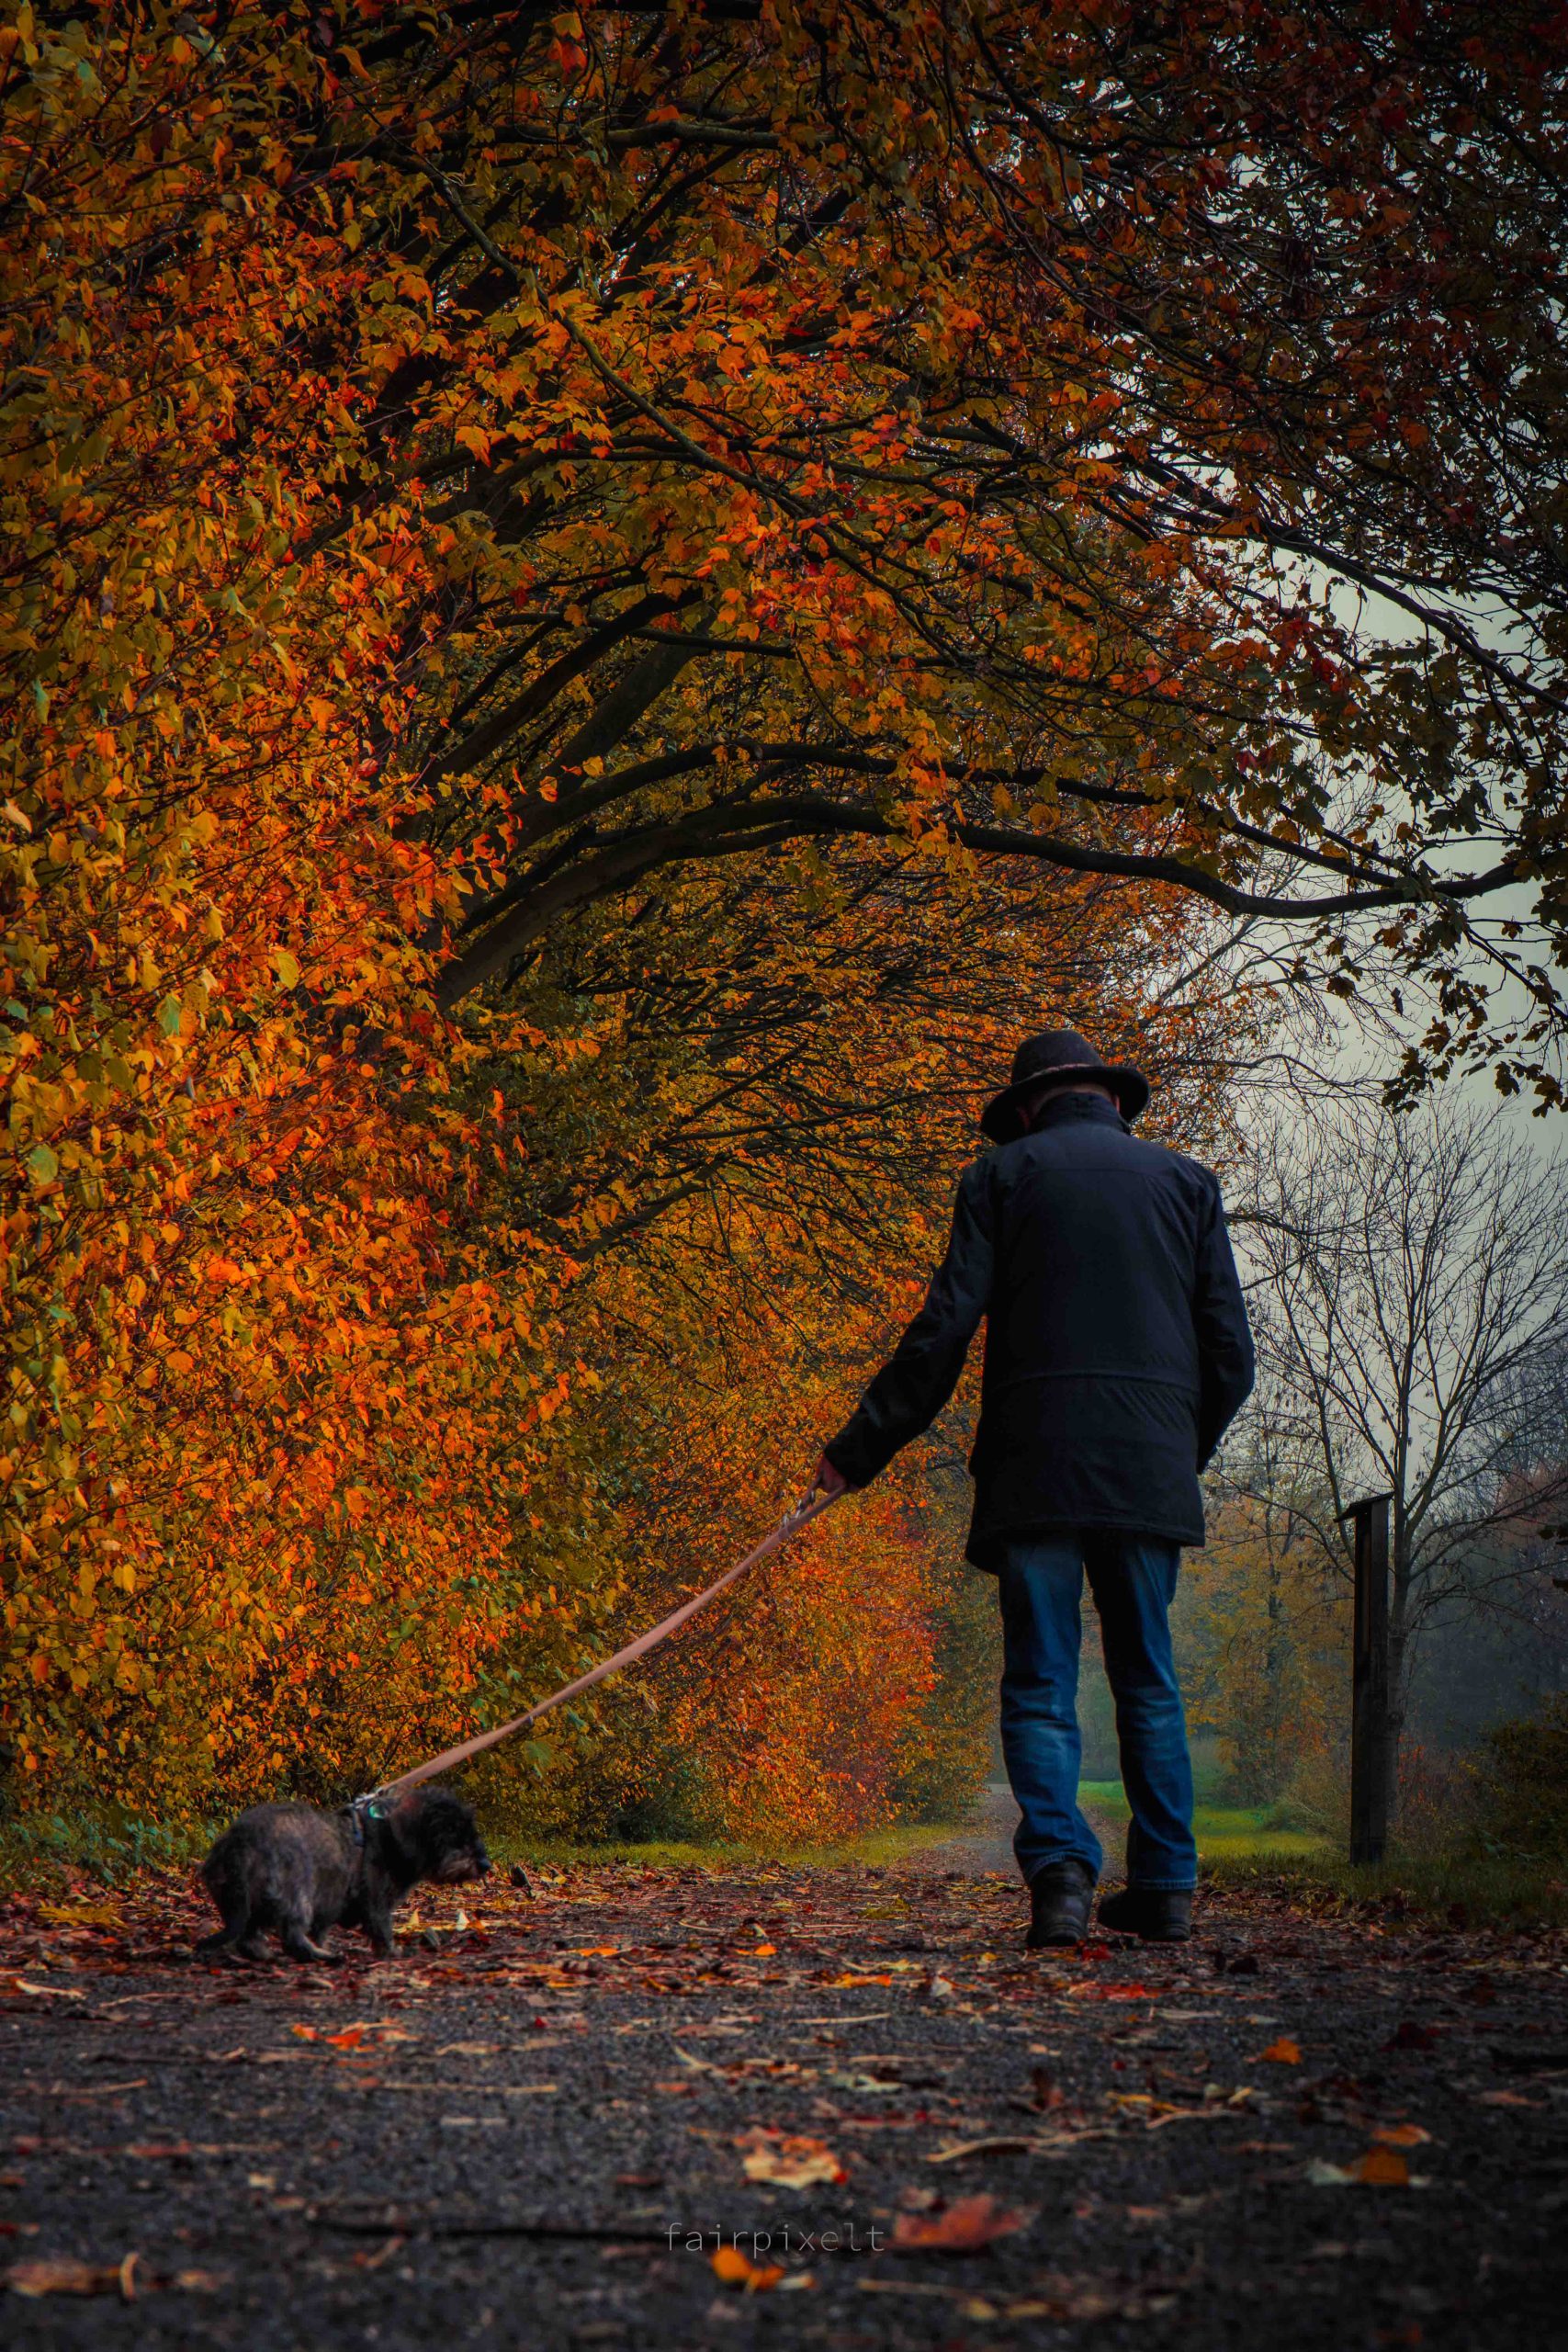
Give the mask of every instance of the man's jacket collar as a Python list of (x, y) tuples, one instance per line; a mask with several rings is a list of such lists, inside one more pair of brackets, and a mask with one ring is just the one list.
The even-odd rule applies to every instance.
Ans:
[(1114, 1103), (1100, 1096), (1084, 1093), (1064, 1092), (1055, 1100), (1048, 1102), (1035, 1119), (1029, 1132), (1036, 1134), (1079, 1121), (1113, 1125), (1125, 1133), (1133, 1132)]

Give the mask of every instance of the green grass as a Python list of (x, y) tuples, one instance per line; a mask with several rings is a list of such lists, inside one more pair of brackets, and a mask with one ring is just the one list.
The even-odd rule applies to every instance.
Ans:
[(1404, 1918), (1425, 1933), (1437, 1919), (1459, 1928), (1501, 1925), (1523, 1928), (1568, 1928), (1568, 1884), (1548, 1866), (1527, 1859), (1497, 1858), (1459, 1848), (1446, 1853), (1394, 1850), (1377, 1867), (1353, 1866), (1328, 1841), (1321, 1841), (1314, 1852), (1299, 1857), (1271, 1853), (1215, 1855), (1206, 1862), (1206, 1875), (1216, 1886), (1265, 1892), (1309, 1911), (1341, 1915), (1365, 1909), (1396, 1925)]
[[(193, 1866), (201, 1860), (224, 1824), (218, 1822), (165, 1826), (109, 1813), (36, 1816), (0, 1825), (0, 1891), (51, 1892), (84, 1874), (106, 1885), (122, 1884), (147, 1867)], [(716, 1871), (762, 1865), (885, 1867), (909, 1860), (957, 1835), (954, 1825), (893, 1825), (837, 1844), (781, 1848), (745, 1843), (662, 1841), (608, 1843), (543, 1841), (502, 1835), (489, 1839), (494, 1859), (504, 1870), (517, 1860), (547, 1871), (582, 1866), (674, 1867)]]
[[(1449, 1852), (1397, 1849), (1377, 1868), (1353, 1867), (1331, 1839), (1278, 1824), (1271, 1807), (1247, 1808), (1200, 1803), (1194, 1811), (1194, 1830), (1205, 1880), (1217, 1887), (1268, 1892), (1313, 1912), (1368, 1910), (1427, 1929), (1438, 1917), (1457, 1927), (1495, 1925), (1552, 1927), (1568, 1925), (1568, 1885), (1548, 1867), (1527, 1859), (1489, 1856), (1457, 1845)], [(1080, 1800), (1109, 1843), (1119, 1836), (1130, 1815), (1121, 1781), (1099, 1781), (1080, 1784)]]
[(961, 1834), (957, 1825), (892, 1825), (839, 1843), (783, 1847), (739, 1842), (570, 1842), (503, 1838), (491, 1840), (492, 1853), (503, 1866), (517, 1860), (545, 1870), (608, 1865), (690, 1868), (715, 1871), (773, 1863), (792, 1867), (858, 1865), (876, 1869), (905, 1861)]
[[(1309, 1832), (1279, 1825), (1272, 1807), (1247, 1808), (1200, 1803), (1194, 1810), (1193, 1826), (1200, 1855), (1204, 1863), (1314, 1857), (1328, 1851), (1325, 1841)], [(1083, 1781), (1078, 1795), (1088, 1813), (1119, 1832), (1130, 1818), (1130, 1811), (1121, 1781)]]
[(1208, 1864), (1220, 1860), (1263, 1859), (1269, 1857), (1307, 1857), (1327, 1852), (1326, 1841), (1309, 1831), (1280, 1826), (1272, 1818), (1273, 1808), (1222, 1808), (1199, 1805), (1194, 1812), (1194, 1831), (1201, 1859)]

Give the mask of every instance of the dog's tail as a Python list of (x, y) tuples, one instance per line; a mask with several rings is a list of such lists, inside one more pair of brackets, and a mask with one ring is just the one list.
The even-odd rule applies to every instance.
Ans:
[(198, 1953), (218, 1954), (233, 1950), (243, 1942), (251, 1930), (253, 1902), (245, 1854), (230, 1831), (219, 1838), (202, 1865), (202, 1877), (223, 1923), (220, 1929), (195, 1945)]

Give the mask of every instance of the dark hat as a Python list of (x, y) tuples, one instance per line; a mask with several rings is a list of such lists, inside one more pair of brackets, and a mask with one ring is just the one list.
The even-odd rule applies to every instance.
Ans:
[(982, 1131), (994, 1141), (1011, 1142), (1026, 1132), (1022, 1113), (1023, 1101), (1043, 1084), (1097, 1083), (1114, 1092), (1123, 1116), (1129, 1123), (1140, 1116), (1150, 1100), (1150, 1085), (1136, 1069), (1104, 1064), (1084, 1038), (1066, 1030), (1042, 1033), (1025, 1040), (1015, 1053), (1010, 1084), (988, 1102), (981, 1116)]

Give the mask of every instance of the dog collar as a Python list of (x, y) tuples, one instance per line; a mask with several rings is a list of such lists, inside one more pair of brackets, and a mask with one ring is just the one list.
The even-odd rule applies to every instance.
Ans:
[(379, 1801), (374, 1794), (360, 1794), (351, 1801), (348, 1810), (353, 1836), (356, 1846), (363, 1847), (366, 1842), (366, 1826), (368, 1821), (383, 1817)]

